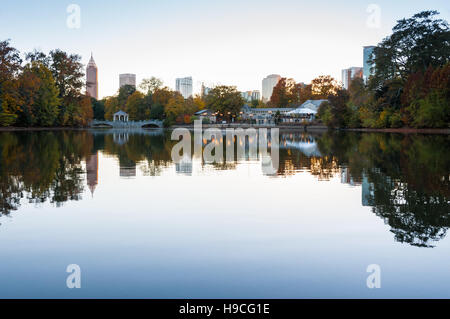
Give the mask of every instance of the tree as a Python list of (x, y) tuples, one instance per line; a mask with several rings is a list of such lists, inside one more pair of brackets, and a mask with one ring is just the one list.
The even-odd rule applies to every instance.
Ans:
[(300, 102), (300, 86), (295, 83), (291, 80), (285, 78), (281, 78), (280, 80), (274, 88), (270, 101), (270, 104), (276, 107), (284, 108), (289, 106)]
[(227, 118), (229, 121), (233, 116), (237, 116), (240, 112), (244, 104), (244, 101), (241, 95), (234, 86), (217, 86), (211, 90), (208, 94), (205, 99), (207, 108), (212, 110), (218, 112), (221, 118)]
[(182, 95), (178, 92), (174, 92), (172, 91), (167, 87), (163, 87), (165, 88), (160, 88), (156, 89), (154, 93), (152, 95), (152, 100), (153, 104), (157, 104), (159, 105), (166, 106), (171, 98), (175, 96), (176, 95)]
[(423, 11), (408, 19), (399, 20), (393, 30), (393, 34), (385, 39), (374, 49), (373, 54), (372, 61), (375, 66), (374, 70), (374, 74), (370, 82), (371, 88), (377, 89), (383, 86), (384, 82), (398, 78), (405, 82), (410, 74), (420, 71), (424, 72), (430, 66), (435, 67), (442, 66), (450, 61), (450, 32), (448, 24), (445, 20), (435, 18), (439, 13), (436, 11)]
[(56, 120), (59, 112), (60, 99), (59, 98), (59, 91), (54, 80), (51, 72), (45, 65), (40, 62), (32, 62), (25, 67), (20, 79), (20, 84), (22, 99), (21, 111), (19, 112), (22, 123), (28, 126), (35, 126), (46, 127), (55, 125)]
[(10, 46), (9, 40), (0, 42), (0, 126), (8, 126), (14, 124), (17, 117), (16, 113), (19, 104), (17, 90), (17, 84), (16, 79), (21, 68), (22, 61), (20, 58), (19, 51)]
[(138, 91), (137, 91), (130, 95), (129, 97), (126, 104), (125, 110), (129, 115), (129, 119), (134, 121), (138, 121), (148, 119), (150, 113), (150, 109), (146, 107), (145, 102), (145, 98), (144, 94)]
[(164, 109), (166, 114), (169, 119), (174, 120), (178, 117), (184, 114), (184, 105), (185, 101), (182, 95), (175, 95), (174, 97), (170, 98), (167, 104)]
[[(86, 122), (85, 119), (80, 119), (80, 114), (87, 114), (82, 109), (85, 105), (78, 104), (83, 102), (81, 91), (84, 85), (84, 77), (85, 75), (81, 61), (81, 56), (74, 54), (69, 54), (63, 51), (57, 49), (49, 52), (49, 68), (53, 75), (53, 77), (59, 90), (59, 97), (61, 100), (60, 109), (57, 123), (62, 126), (78, 126)], [(39, 53), (40, 59), (44, 58)]]
[(113, 120), (113, 116), (115, 113), (119, 111), (119, 102), (117, 97), (115, 96), (111, 97), (107, 97), (105, 100), (105, 119), (111, 121)]
[(349, 99), (349, 95), (346, 89), (339, 89), (335, 95), (329, 95), (329, 102), (324, 102), (319, 108), (318, 112), (319, 116), (326, 125), (333, 128), (342, 128), (346, 127), (349, 119), (349, 112), (347, 106)]
[(150, 119), (157, 119), (162, 120), (164, 116), (164, 108), (162, 105), (156, 104), (157, 105), (152, 105), (150, 111)]
[(340, 89), (340, 87), (337, 82), (334, 78), (328, 75), (326, 76), (320, 76), (312, 80), (311, 84), (312, 86), (311, 90), (312, 94), (315, 99), (326, 99), (330, 96), (332, 95), (336, 95), (337, 93)]
[(93, 118), (97, 120), (105, 120), (105, 100), (98, 100), (94, 98), (92, 98), (91, 101), (93, 108)]
[(126, 108), (126, 104), (129, 97), (135, 92), (136, 92), (136, 88), (134, 86), (130, 85), (125, 85), (121, 87), (120, 87), (117, 98), (118, 98), (119, 107), (120, 109), (125, 110)]
[(152, 77), (148, 79), (143, 79), (139, 87), (148, 95), (153, 94), (164, 85), (162, 80), (155, 77)]

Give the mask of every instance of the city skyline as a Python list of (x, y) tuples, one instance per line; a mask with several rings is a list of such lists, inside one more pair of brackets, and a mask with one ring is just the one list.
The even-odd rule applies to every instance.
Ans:
[[(41, 4), (21, 0), (5, 4), (0, 14), (0, 38), (11, 39), (11, 44), (24, 53), (38, 49), (47, 52), (56, 48), (82, 56), (82, 62), (86, 67), (92, 50), (99, 68), (99, 98), (117, 94), (119, 73), (135, 73), (138, 85), (143, 78), (154, 76), (162, 79), (166, 85), (172, 88), (180, 72), (191, 75), (194, 80), (193, 94), (200, 93), (201, 82), (214, 82), (226, 85), (236, 85), (239, 91), (261, 90), (261, 78), (274, 73), (306, 83), (320, 75), (330, 75), (340, 80), (342, 69), (352, 65), (361, 66), (363, 59), (361, 47), (378, 44), (385, 36), (391, 34), (396, 21), (423, 10), (435, 9), (441, 12), (442, 18), (448, 19), (449, 11), (445, 1), (432, 0), (425, 3), (416, 0), (391, 3), (385, 0), (377, 2), (380, 10), (380, 26), (368, 24), (370, 2), (352, 1), (341, 4), (329, 1), (317, 1), (313, 3), (285, 0), (275, 3), (264, 1), (209, 3), (199, 0), (182, 2), (173, 0), (162, 3), (135, 1), (132, 7), (124, 1), (107, 2), (99, 1), (92, 3), (84, 0), (76, 2), (81, 10), (81, 28), (69, 28), (66, 24), (68, 3), (48, 0)], [(180, 29), (188, 31), (188, 36), (179, 37)], [(232, 22), (226, 17), (233, 17)], [(12, 17), (23, 17), (19, 20)]]

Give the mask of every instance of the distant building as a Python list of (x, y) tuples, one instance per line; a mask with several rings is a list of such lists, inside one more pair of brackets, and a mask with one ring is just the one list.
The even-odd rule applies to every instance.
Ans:
[(201, 91), (200, 93), (202, 98), (204, 98), (211, 90), (211, 88), (204, 85), (204, 83), (202, 83), (201, 87)]
[(356, 78), (363, 78), (363, 68), (359, 67), (353, 67), (346, 69), (342, 70), (342, 79), (343, 87), (346, 89), (348, 89), (352, 80)]
[(254, 90), (256, 91), (252, 91), (252, 100), (259, 101), (261, 99), (261, 95), (259, 90)]
[(205, 109), (195, 113), (194, 115), (198, 117), (202, 122), (207, 121), (210, 123), (216, 123), (216, 116), (214, 112), (210, 110), (206, 109)]
[(256, 91), (258, 90), (254, 91), (249, 91), (241, 92), (241, 95), (243, 99), (247, 102), (252, 102), (250, 101), (256, 100), (256, 101), (260, 100), (260, 91)]
[(374, 65), (369, 61), (371, 57), (374, 50), (375, 46), (366, 46), (364, 47), (363, 56), (364, 56), (363, 61), (363, 78), (366, 83), (371, 75), (373, 75), (373, 71), (371, 70)]
[(129, 120), (129, 115), (125, 112), (121, 110), (120, 110), (114, 114), (113, 117), (113, 121), (116, 122), (128, 122)]
[(183, 78), (177, 78), (176, 81), (175, 86), (175, 90), (182, 94), (182, 96), (186, 99), (192, 96), (193, 94), (193, 82), (192, 77), (187, 77)]
[(86, 94), (93, 98), (98, 99), (98, 70), (92, 54), (86, 70)]
[(281, 75), (272, 74), (263, 79), (262, 84), (262, 100), (267, 103), (270, 99), (272, 95), (274, 87), (276, 86), (281, 79)]
[(120, 87), (122, 87), (126, 85), (128, 85), (132, 86), (136, 88), (136, 74), (120, 74), (119, 77)]

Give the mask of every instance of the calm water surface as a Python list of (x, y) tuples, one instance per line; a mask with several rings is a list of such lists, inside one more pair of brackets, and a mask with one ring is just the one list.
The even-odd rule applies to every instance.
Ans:
[[(247, 155), (225, 164), (208, 165), (195, 156), (178, 165), (172, 164), (170, 132), (160, 131), (62, 131), (58, 132), (0, 132), (0, 294), (1, 298), (91, 298), (329, 298), (450, 297), (450, 237), (446, 236), (450, 225), (450, 137), (446, 135), (406, 135), (367, 133), (328, 133), (280, 132), (280, 166), (276, 175), (265, 175), (260, 158)], [(70, 264), (79, 264), (82, 272), (82, 289), (68, 289), (66, 267)], [(367, 289), (367, 267), (370, 263), (381, 266), (381, 289)]]

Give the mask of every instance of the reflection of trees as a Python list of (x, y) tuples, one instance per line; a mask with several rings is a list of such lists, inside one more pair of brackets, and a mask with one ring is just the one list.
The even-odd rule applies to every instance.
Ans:
[[(390, 225), (397, 241), (427, 247), (444, 237), (450, 225), (449, 205), (450, 189), (449, 173), (450, 169), (450, 138), (446, 136), (424, 136), (391, 134), (330, 132), (325, 134), (308, 136), (304, 133), (283, 135), (284, 141), (301, 140), (317, 143), (318, 151), (307, 155), (300, 149), (283, 146), (280, 150), (279, 176), (288, 176), (306, 170), (321, 180), (327, 180), (337, 175), (344, 166), (349, 181), (362, 184), (365, 191), (363, 202), (373, 207), (374, 213)], [(162, 170), (172, 164), (171, 157), (172, 147), (178, 142), (170, 140), (170, 131), (160, 135), (130, 134), (125, 144), (115, 143), (112, 135), (93, 134), (83, 131), (62, 131), (58, 132), (42, 132), (0, 133), (0, 213), (5, 214), (17, 209), (23, 199), (33, 203), (51, 202), (58, 206), (69, 200), (79, 200), (83, 189), (82, 160), (99, 150), (118, 158), (121, 165), (129, 167), (141, 162), (145, 175), (159, 175)], [(235, 161), (204, 166), (220, 170), (235, 169), (239, 162), (250, 159), (247, 149), (244, 157), (238, 159), (235, 151)], [(189, 172), (189, 168), (179, 167), (180, 172)]]
[(0, 210), (1, 214), (7, 214), (12, 210), (18, 209), (21, 199), (26, 198), (31, 203), (41, 203), (47, 200), (58, 205), (68, 200), (78, 200), (83, 189), (80, 174), (82, 173), (81, 160), (89, 151), (92, 147), (92, 136), (86, 132), (65, 131), (61, 132), (43, 132), (0, 133)]
[(450, 226), (449, 194), (450, 150), (449, 136), (427, 136), (384, 134), (329, 133), (320, 138), (319, 143), (322, 153), (334, 156), (339, 160), (339, 166), (349, 166), (353, 180), (361, 180), (364, 174), (373, 188), (373, 192), (369, 200), (375, 214), (385, 220), (391, 227), (397, 241), (417, 246), (428, 247), (445, 236), (447, 230)]
[(147, 161), (147, 165), (143, 168), (144, 172), (144, 175), (154, 176), (160, 174), (162, 168), (168, 166), (171, 162), (171, 150), (176, 141), (170, 141), (170, 134), (159, 135), (130, 134), (127, 143), (123, 144), (118, 144), (114, 142), (113, 135), (102, 135), (104, 138), (104, 152), (109, 155), (117, 156), (118, 159), (121, 166), (128, 166)]

